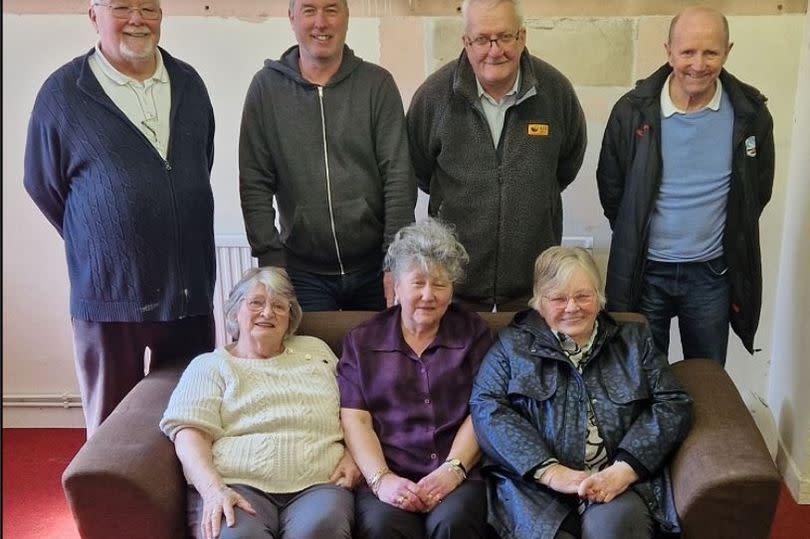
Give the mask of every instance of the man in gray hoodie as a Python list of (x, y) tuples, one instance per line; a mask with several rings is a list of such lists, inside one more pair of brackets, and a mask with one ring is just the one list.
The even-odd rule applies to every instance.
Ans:
[(410, 148), (419, 187), (430, 195), (429, 214), (456, 225), (458, 236), (470, 255), (466, 280), (456, 288), (455, 299), (476, 310), (524, 310), (532, 294), (533, 260), (545, 249), (562, 241), (562, 191), (575, 179), (583, 160), (586, 144), (586, 127), (583, 112), (569, 80), (547, 62), (529, 54), (525, 47), (526, 34), (517, 0), (465, 0), (462, 5), (465, 30), (461, 55), (429, 77), (416, 92), (407, 115)]
[[(393, 302), (393, 285), (382, 270), (383, 254), (396, 231), (413, 220), (417, 189), (409, 158), (402, 100), (391, 74), (383, 68), (360, 59), (345, 44), (349, 15), (346, 0), (290, 0), (289, 17), (298, 45), (287, 50), (278, 61), (267, 60), (250, 85), (244, 105), (239, 146), (241, 204), (249, 243), (261, 266), (272, 265), (286, 267), (304, 311), (353, 310), (379, 310)], [(280, 231), (276, 227), (274, 197), (278, 208)]]

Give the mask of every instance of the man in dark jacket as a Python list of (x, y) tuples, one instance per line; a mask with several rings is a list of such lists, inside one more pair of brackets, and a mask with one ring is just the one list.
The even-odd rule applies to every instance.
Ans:
[[(393, 302), (393, 286), (387, 273), (383, 279), (382, 263), (385, 250), (398, 229), (414, 220), (416, 189), (408, 152), (403, 105), (392, 76), (387, 70), (358, 58), (345, 44), (349, 15), (346, 0), (290, 0), (289, 16), (298, 44), (286, 51), (278, 61), (268, 60), (252, 80), (244, 105), (239, 146), (241, 204), (249, 243), (261, 266), (270, 265), (286, 267), (304, 311), (359, 310), (379, 310)], [(276, 227), (274, 197), (278, 207), (280, 231)]]
[(456, 288), (455, 297), (471, 309), (491, 311), (495, 305), (499, 311), (524, 310), (531, 295), (533, 262), (541, 251), (562, 241), (562, 191), (574, 180), (582, 164), (586, 145), (586, 126), (583, 112), (570, 81), (552, 66), (525, 50), (526, 33), (517, 1), (466, 0), (462, 5), (465, 32), (461, 56), (432, 74), (416, 92), (407, 115), (410, 148), (419, 187), (429, 195), (429, 214), (453, 224), (470, 257), (466, 280)]
[(212, 306), (215, 278), (213, 207), (210, 172), (213, 161), (214, 116), (207, 90), (195, 69), (158, 48), (162, 15), (159, 1), (130, 4), (91, 2), (88, 14), (100, 37), (95, 48), (58, 69), (49, 77), (38, 94), (30, 120), (25, 157), (24, 186), (36, 204), (64, 239), (71, 286), (70, 300), (77, 370), (88, 437), (144, 375), (145, 348), (150, 348), (152, 368), (169, 359), (189, 359), (214, 347)]
[(771, 195), (774, 172), (773, 122), (763, 95), (722, 69), (731, 48), (725, 16), (711, 8), (695, 7), (686, 9), (672, 20), (666, 49), (669, 62), (621, 98), (612, 111), (605, 133), (597, 173), (600, 200), (613, 232), (606, 284), (609, 311), (638, 311), (648, 316), (655, 342), (664, 353), (668, 351), (671, 317), (678, 317), (684, 357), (710, 357), (725, 364), (729, 322), (751, 354), (761, 308), (762, 288), (758, 220)]

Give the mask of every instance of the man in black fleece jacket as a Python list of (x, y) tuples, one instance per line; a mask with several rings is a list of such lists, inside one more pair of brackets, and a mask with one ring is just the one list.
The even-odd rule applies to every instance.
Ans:
[[(384, 294), (382, 264), (384, 252), (397, 230), (414, 220), (416, 186), (409, 159), (402, 101), (392, 76), (387, 70), (358, 58), (345, 44), (349, 13), (345, 0), (291, 0), (289, 16), (298, 44), (286, 51), (278, 61), (267, 60), (250, 85), (244, 105), (239, 148), (241, 204), (249, 243), (261, 266), (270, 265), (286, 267), (304, 311), (357, 310), (379, 310), (393, 302), (393, 287), (386, 273)], [(274, 197), (277, 204), (281, 232), (276, 227)]]

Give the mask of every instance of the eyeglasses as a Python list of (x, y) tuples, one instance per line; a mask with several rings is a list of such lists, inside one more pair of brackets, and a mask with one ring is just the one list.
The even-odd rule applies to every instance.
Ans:
[(290, 313), (291, 305), (289, 302), (275, 301), (268, 303), (266, 298), (262, 297), (252, 297), (247, 299), (245, 303), (248, 309), (253, 312), (263, 312), (266, 308), (269, 305), (273, 313), (278, 316), (280, 316)]
[(566, 308), (571, 300), (580, 308), (592, 305), (596, 298), (595, 294), (591, 293), (581, 293), (571, 296), (559, 295), (543, 296), (549, 303), (553, 307), (560, 310)]
[(493, 43), (497, 44), (502, 49), (510, 46), (517, 41), (520, 37), (521, 30), (520, 29), (513, 33), (504, 33), (498, 34), (494, 39), (486, 36), (480, 36), (473, 39), (468, 37), (466, 38), (469, 45), (480, 52), (489, 51)]
[(120, 19), (129, 19), (133, 11), (138, 11), (144, 20), (156, 20), (160, 18), (162, 13), (161, 9), (155, 4), (144, 4), (138, 7), (121, 4), (116, 4), (94, 3), (93, 6), (98, 6), (107, 7), (110, 11), (113, 17)]

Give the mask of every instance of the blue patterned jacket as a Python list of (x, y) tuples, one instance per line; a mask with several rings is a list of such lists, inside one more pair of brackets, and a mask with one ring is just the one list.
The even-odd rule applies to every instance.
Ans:
[(529, 310), (517, 314), (509, 326), (503, 329), (482, 364), (473, 387), (470, 405), (476, 434), (486, 457), (483, 468), (488, 484), (489, 521), (503, 538), (552, 539), (563, 521), (579, 502), (576, 496), (562, 494), (540, 485), (531, 477), (534, 469), (552, 456), (571, 469), (584, 469), (587, 416), (586, 399), (590, 399), (609, 457), (614, 458), (620, 451), (646, 472), (632, 487), (646, 502), (654, 519), (666, 532), (680, 531), (666, 462), (688, 433), (691, 422), (691, 399), (679, 385), (665, 357), (655, 350), (647, 325), (635, 323), (619, 324), (604, 312), (599, 315), (599, 328), (590, 357), (581, 376), (562, 351), (556, 338), (537, 311)]

